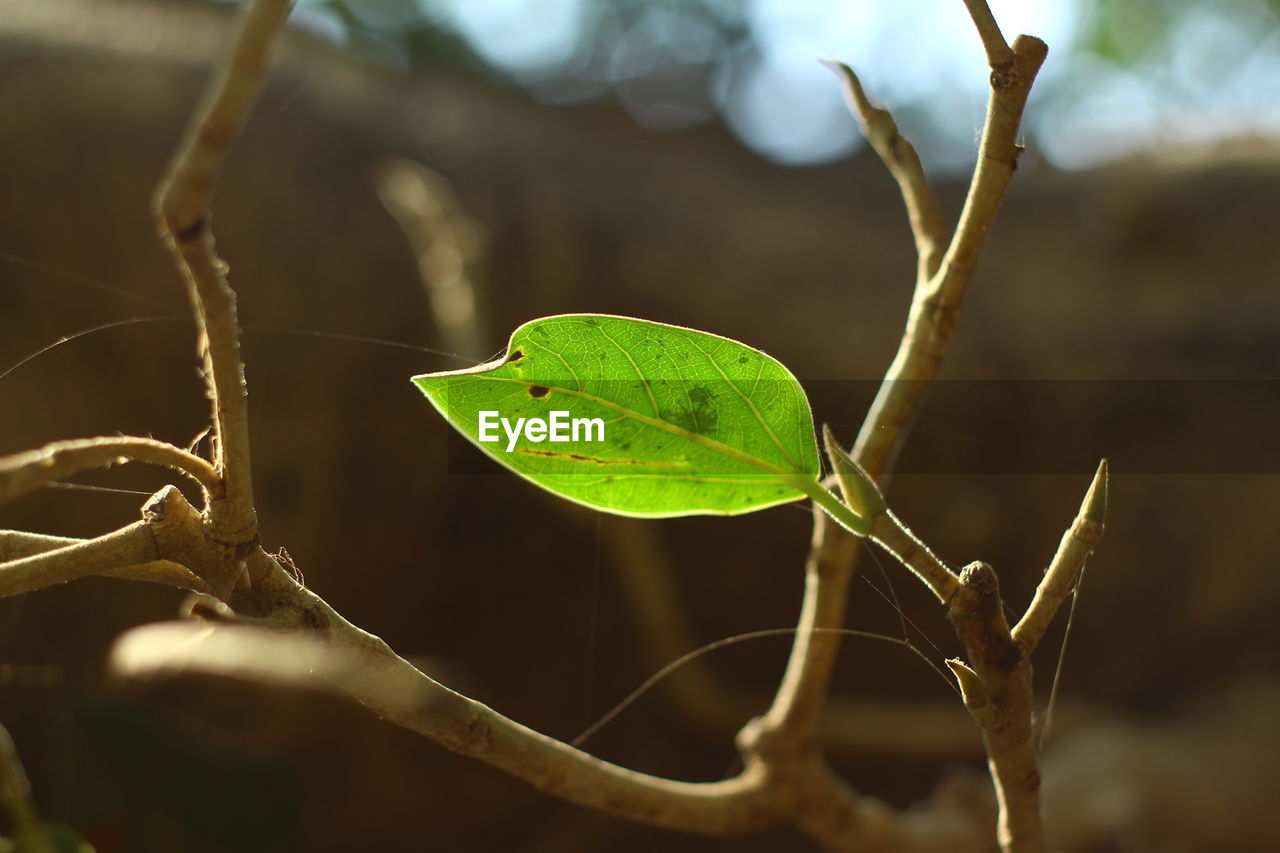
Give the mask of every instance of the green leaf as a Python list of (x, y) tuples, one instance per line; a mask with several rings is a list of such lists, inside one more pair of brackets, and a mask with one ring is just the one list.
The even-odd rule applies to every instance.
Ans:
[[(616, 514), (647, 517), (744, 513), (827, 492), (819, 485), (820, 461), (808, 399), (794, 376), (776, 360), (739, 342), (691, 329), (619, 316), (581, 314), (554, 316), (531, 321), (514, 331), (503, 358), (471, 369), (418, 376), (412, 379), (445, 418), (486, 454), (524, 478), (569, 500)], [(559, 437), (526, 428), (533, 418), (549, 423), (561, 411)], [(481, 429), (481, 412), (497, 412), (484, 418), (492, 428)]]

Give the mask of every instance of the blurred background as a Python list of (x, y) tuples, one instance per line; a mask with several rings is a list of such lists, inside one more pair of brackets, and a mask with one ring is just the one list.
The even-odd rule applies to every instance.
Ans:
[[(630, 522), (559, 503), (460, 447), (407, 377), (489, 359), (517, 325), (543, 314), (596, 310), (689, 325), (756, 345), (789, 366), (810, 391), (816, 415), (850, 442), (904, 322), (915, 261), (896, 186), (862, 142), (820, 57), (849, 61), (920, 149), (948, 217), (958, 212), (983, 116), (988, 71), (961, 2), (949, 2), (356, 2), (300, 3), (268, 86), (218, 188), (214, 231), (239, 293), (263, 543), (287, 549), (313, 590), (447, 684), (549, 735), (571, 739), (672, 658), (729, 635), (795, 624), (811, 517), (799, 504), (743, 518)], [(1027, 111), (1024, 157), (971, 289), (957, 342), (904, 454), (889, 497), (896, 511), (948, 561), (991, 561), (1014, 607), (1027, 600), (1103, 454), (1114, 470), (1107, 532), (1086, 579), (1063, 664), (1057, 725), (1044, 762), (1058, 848), (1069, 851), (1274, 850), (1280, 843), (1268, 792), (1280, 784), (1277, 483), (1280, 404), (1280, 158), (1280, 2), (1118, 0), (992, 4), (1007, 37), (1026, 31), (1046, 38), (1051, 53)], [(12, 729), (44, 813), (82, 829), (101, 850), (472, 850), (595, 851), (807, 849), (788, 829), (744, 839), (693, 839), (578, 810), (322, 695), (198, 678), (120, 685), (104, 669), (111, 642), (133, 626), (174, 617), (182, 595), (136, 584), (92, 579), (0, 602), (0, 719)], [(186, 446), (208, 422), (181, 284), (154, 235), (148, 202), (228, 31), (228, 4), (147, 0), (4, 0), (0, 9), (0, 454), (99, 433), (148, 434)], [(896, 647), (850, 639), (843, 651), (826, 735), (834, 766), (860, 790), (902, 807), (937, 794), (988, 803), (977, 737), (946, 681)], [(769, 704), (789, 643), (781, 637), (726, 646), (661, 683), (588, 742), (603, 758), (676, 779), (714, 779), (735, 771), (732, 733)], [(91, 474), (0, 508), (0, 527), (88, 537), (130, 522), (164, 475), (130, 468)], [(851, 601), (850, 627), (907, 637), (935, 664), (958, 649), (930, 596), (894, 566), (867, 560)], [(1037, 687), (1050, 691), (1062, 619), (1037, 660)]]
[[(929, 0), (825, 2), (814, 0), (509, 0), (302, 0), (294, 22), (374, 62), (414, 73), (445, 63), (467, 67), (495, 83), (519, 86), (540, 102), (565, 105), (614, 100), (643, 128), (668, 131), (721, 121), (745, 147), (772, 161), (800, 167), (849, 157), (864, 145), (816, 58), (836, 58), (853, 64), (869, 89), (889, 104), (934, 170), (956, 173), (970, 165), (986, 97), (985, 80), (971, 72), (984, 58), (977, 37), (957, 38), (969, 22), (962, 4)], [(1084, 0), (999, 1), (989, 4), (1006, 34), (1034, 33), (1051, 44), (1054, 58), (1037, 81), (1026, 132), (1050, 163), (1069, 170), (1094, 166), (1150, 147), (1209, 143), (1240, 136), (1273, 137), (1280, 129), (1280, 27), (1275, 0)]]

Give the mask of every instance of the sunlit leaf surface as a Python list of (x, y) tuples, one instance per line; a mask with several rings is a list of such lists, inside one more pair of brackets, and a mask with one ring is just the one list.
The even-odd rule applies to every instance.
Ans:
[(818, 480), (820, 465), (809, 404), (802, 387), (785, 367), (764, 353), (729, 339), (677, 326), (617, 316), (584, 314), (547, 317), (525, 324), (513, 333), (504, 358), (471, 369), (418, 376), (412, 379), (449, 422), (488, 455), (530, 481), (570, 500), (618, 514), (655, 517), (700, 514), (740, 514), (805, 497), (804, 485)]

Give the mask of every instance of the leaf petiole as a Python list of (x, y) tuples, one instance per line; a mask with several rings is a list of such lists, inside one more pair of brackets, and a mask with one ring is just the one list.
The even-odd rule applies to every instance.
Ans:
[(871, 521), (857, 514), (834, 494), (823, 486), (818, 480), (797, 477), (789, 480), (788, 484), (802, 490), (834, 520), (848, 531), (859, 537), (868, 537), (871, 533)]

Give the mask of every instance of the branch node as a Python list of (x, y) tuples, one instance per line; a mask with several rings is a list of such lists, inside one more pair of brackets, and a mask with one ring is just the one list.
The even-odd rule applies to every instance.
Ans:
[(959, 637), (968, 649), (976, 671), (985, 681), (989, 670), (1007, 673), (1013, 671), (1024, 659), (1021, 649), (1013, 642), (1004, 615), (997, 574), (991, 566), (983, 562), (976, 561), (966, 566), (960, 574), (959, 587), (951, 600), (949, 616)]

